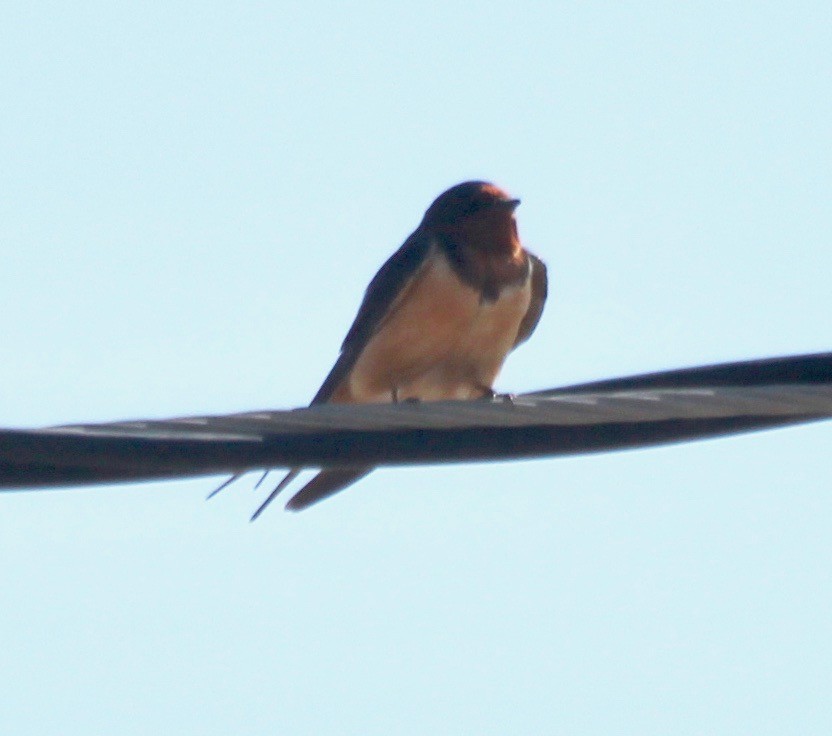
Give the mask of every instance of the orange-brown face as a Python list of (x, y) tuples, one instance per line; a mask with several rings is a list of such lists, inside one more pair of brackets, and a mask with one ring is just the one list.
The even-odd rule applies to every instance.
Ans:
[(488, 182), (472, 181), (456, 185), (439, 196), (428, 209), (422, 221), (422, 226), (450, 239), (458, 245), (474, 251), (512, 253), (520, 248), (513, 213), (520, 201), (511, 198), (504, 190)]

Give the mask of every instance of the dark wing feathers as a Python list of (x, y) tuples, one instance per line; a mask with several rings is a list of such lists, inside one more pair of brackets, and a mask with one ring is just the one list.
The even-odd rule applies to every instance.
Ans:
[(431, 239), (418, 229), (407, 240), (381, 267), (368, 286), (356, 317), (344, 340), (338, 359), (311, 403), (315, 404), (325, 402), (331, 397), (342, 380), (347, 376), (370, 339), (384, 320), (394, 303), (410, 280), (424, 263), (431, 246)]
[(286, 505), (287, 510), (300, 511), (333, 495), (371, 472), (374, 467), (341, 468), (322, 471), (313, 478), (299, 491), (294, 495)]
[(547, 269), (543, 261), (529, 253), (532, 270), (531, 275), (531, 301), (526, 314), (520, 324), (514, 346), (515, 348), (529, 338), (535, 329), (542, 315), (548, 291)]
[[(431, 246), (430, 238), (417, 229), (405, 242), (381, 267), (368, 286), (355, 319), (342, 344), (340, 355), (312, 401), (312, 405), (327, 402), (350, 371), (371, 338), (379, 328), (411, 280), (418, 272), (424, 263)], [(370, 472), (372, 467), (321, 471), (289, 500), (287, 508), (301, 510), (339, 491)], [(266, 508), (277, 494), (300, 472), (301, 468), (293, 468), (256, 512), (254, 519)]]

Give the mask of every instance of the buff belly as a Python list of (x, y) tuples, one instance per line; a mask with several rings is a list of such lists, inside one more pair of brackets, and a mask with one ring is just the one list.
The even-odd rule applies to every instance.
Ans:
[(442, 254), (434, 252), (397, 300), (388, 316), (362, 352), (350, 373), (330, 399), (339, 403), (390, 402), (395, 392), (399, 400), (414, 398), (424, 401), (479, 398), (490, 389), (507, 355), (514, 345), (520, 323), (529, 308), (531, 295), (529, 278), (523, 283), (503, 289), (495, 302), (485, 302), (478, 291), (462, 283)]

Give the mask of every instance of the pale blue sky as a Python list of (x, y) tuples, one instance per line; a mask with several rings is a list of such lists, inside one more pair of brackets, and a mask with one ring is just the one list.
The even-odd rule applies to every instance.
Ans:
[[(550, 264), (550, 306), (534, 338), (509, 359), (498, 388), (514, 391), (709, 362), (831, 349), (829, 275), (832, 270), (832, 6), (827, 2), (741, 3), (331, 3), (314, 9), (300, 3), (34, 3), (12, 0), (0, 8), (0, 426), (21, 426), (297, 406), (306, 403), (328, 371), (370, 276), (418, 222), (434, 195), (464, 178), (489, 178), (524, 200), (517, 215), (524, 242)], [(657, 450), (555, 461), (379, 471), (349, 491), (299, 516), (270, 511), (254, 526), (246, 520), (259, 501), (248, 480), (207, 504), (215, 479), (0, 496), (0, 732), (19, 734), (460, 734), (828, 734), (832, 728), (831, 426), (822, 425)]]

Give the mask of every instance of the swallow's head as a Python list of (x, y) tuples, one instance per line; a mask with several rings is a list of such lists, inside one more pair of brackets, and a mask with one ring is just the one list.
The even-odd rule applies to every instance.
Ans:
[(442, 193), (431, 205), (426, 212), (421, 226), (440, 232), (471, 233), (469, 234), (490, 232), (496, 235), (505, 232), (516, 232), (513, 213), (521, 200), (511, 198), (506, 192), (493, 184), (481, 181), (468, 181), (457, 185)]

